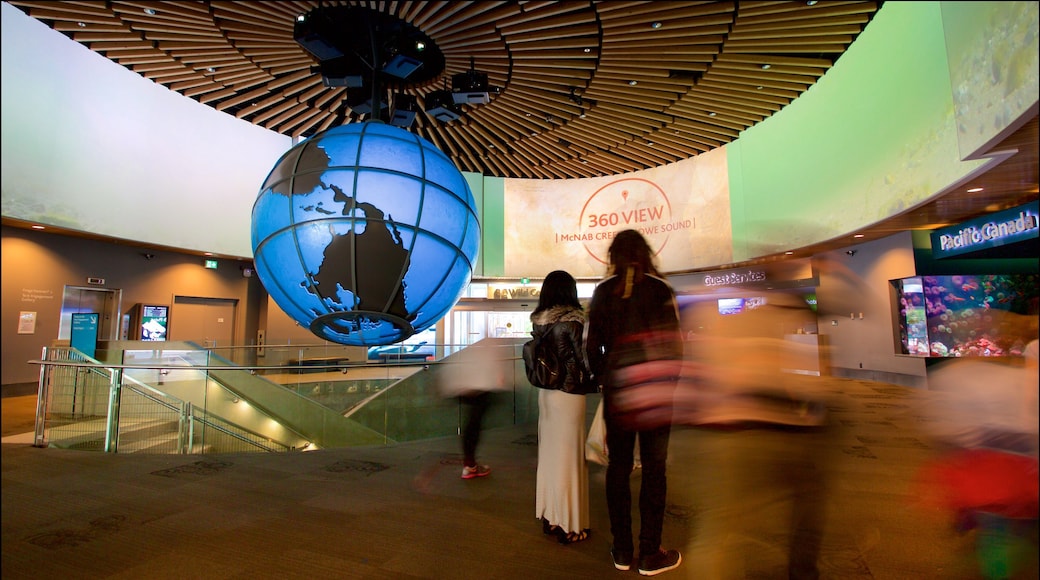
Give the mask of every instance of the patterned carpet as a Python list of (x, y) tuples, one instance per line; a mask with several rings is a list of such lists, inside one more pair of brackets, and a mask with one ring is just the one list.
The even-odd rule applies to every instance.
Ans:
[[(533, 514), (537, 442), (534, 424), (486, 431), (480, 447), (481, 460), (493, 466), (491, 477), (461, 481), (459, 443), (455, 437), (384, 447), (337, 449), (284, 455), (234, 454), (214, 456), (116, 455), (33, 447), (23, 440), (6, 438), (2, 447), (2, 578), (27, 578), (601, 578), (624, 574), (611, 566), (602, 467), (590, 466), (593, 533), (589, 540), (564, 547), (546, 538)], [(886, 383), (810, 377), (803, 385), (824, 402), (832, 421), (828, 429), (811, 430), (675, 428), (672, 439), (663, 545), (683, 551), (683, 565), (664, 577), (769, 579), (788, 577), (788, 563), (816, 559), (822, 579), (983, 578), (976, 548), (977, 532), (958, 532), (950, 514), (925, 505), (912, 483), (922, 464), (940, 453), (932, 438), (922, 392)], [(1019, 578), (1037, 578), (1036, 523), (1019, 543), (1006, 549)], [(15, 408), (34, 409), (34, 404), (20, 397), (3, 399), (5, 436), (10, 434)], [(639, 491), (638, 469), (632, 479), (634, 495)]]

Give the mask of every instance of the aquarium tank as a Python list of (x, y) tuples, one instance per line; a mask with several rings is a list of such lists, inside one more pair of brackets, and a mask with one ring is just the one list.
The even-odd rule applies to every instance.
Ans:
[(1022, 356), (1025, 345), (1037, 337), (1038, 276), (1034, 274), (1022, 275), (974, 275), (918, 276), (889, 281), (894, 286), (899, 333), (897, 347), (901, 354), (924, 357), (993, 357)]

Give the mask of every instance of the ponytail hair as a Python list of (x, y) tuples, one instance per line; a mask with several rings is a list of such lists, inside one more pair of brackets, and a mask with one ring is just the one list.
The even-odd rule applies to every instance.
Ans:
[(623, 277), (623, 284), (619, 285), (618, 290), (624, 299), (630, 298), (633, 285), (640, 283), (645, 275), (660, 276), (655, 266), (653, 253), (646, 240), (638, 231), (629, 229), (620, 232), (615, 236), (608, 251), (609, 262), (608, 273)]

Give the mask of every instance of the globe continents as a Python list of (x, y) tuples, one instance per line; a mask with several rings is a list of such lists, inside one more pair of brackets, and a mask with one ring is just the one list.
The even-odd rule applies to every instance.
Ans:
[(391, 344), (432, 326), (453, 307), (471, 278), (479, 246), (480, 231), (474, 198), (464, 177), (451, 161), (428, 141), (403, 129), (373, 121), (348, 124), (325, 131), (292, 147), (278, 160), (263, 185), (252, 210), (251, 234), (256, 274), (276, 304), (289, 316), (321, 338), (341, 344), (367, 346)]

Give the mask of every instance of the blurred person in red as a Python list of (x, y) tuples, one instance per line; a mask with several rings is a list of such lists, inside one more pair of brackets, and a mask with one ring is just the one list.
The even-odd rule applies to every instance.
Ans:
[(641, 575), (654, 575), (674, 569), (680, 565), (682, 558), (678, 551), (660, 549), (667, 491), (666, 466), (672, 419), (672, 399), (681, 370), (684, 352), (675, 292), (657, 271), (652, 250), (643, 236), (635, 230), (623, 230), (615, 236), (608, 250), (608, 276), (597, 285), (589, 305), (585, 340), (590, 368), (603, 385), (606, 442), (609, 452), (606, 479), (606, 493), (613, 543), (611, 552), (614, 565), (618, 570), (629, 570), (633, 562), (631, 476), (633, 472), (634, 450), (638, 436), (642, 468), (639, 498), (640, 527), (638, 541), (638, 570)]
[(741, 308), (721, 308), (716, 298), (695, 302), (683, 310), (683, 324), (691, 338), (686, 350), (689, 360), (677, 397), (676, 422), (694, 427), (692, 434), (698, 471), (712, 474), (696, 492), (701, 507), (697, 532), (687, 549), (688, 563), (702, 575), (715, 580), (756, 576), (818, 579), (818, 561), (824, 535), (825, 514), (834, 429), (826, 411), (825, 385), (813, 374), (818, 373), (818, 352), (805, 332), (815, 330), (815, 315), (800, 296), (776, 292), (759, 292), (741, 302)]
[(1028, 326), (1032, 339), (1024, 348), (1024, 356), (1007, 358), (967, 357), (952, 359), (933, 366), (928, 373), (929, 394), (922, 398), (922, 414), (929, 418), (928, 425), (941, 450), (939, 456), (922, 467), (917, 483), (920, 496), (926, 506), (943, 508), (950, 515), (957, 530), (964, 533), (976, 533), (976, 552), (981, 574), (986, 578), (1037, 577), (1037, 524), (1040, 507), (1040, 470), (1037, 465), (1040, 434), (1038, 409), (1037, 320), (1035, 298), (1028, 315), (1017, 315), (1015, 323)]

